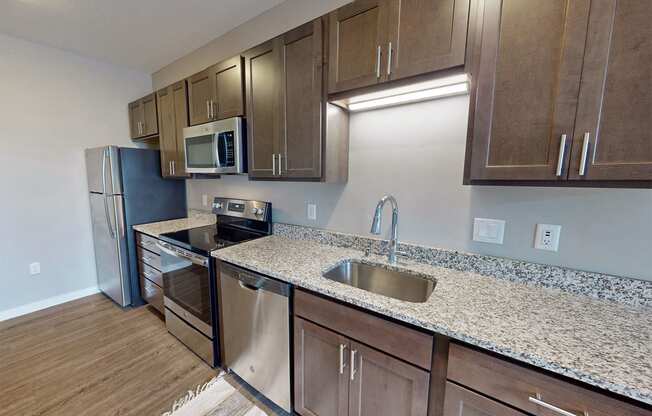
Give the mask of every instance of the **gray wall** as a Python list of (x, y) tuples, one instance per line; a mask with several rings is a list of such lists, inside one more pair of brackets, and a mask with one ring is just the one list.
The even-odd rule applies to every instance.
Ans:
[[(97, 288), (83, 149), (107, 144), (130, 145), (126, 103), (146, 93), (152, 85), (150, 75), (116, 67), (70, 53), (6, 36), (0, 34), (0, 79), (4, 79), (0, 104), (0, 191), (2, 198), (0, 222), (0, 319), (81, 296)], [(41, 275), (30, 276), (28, 266), (32, 262), (41, 262)]]
[[(652, 190), (500, 187), (461, 186), (465, 146), (468, 96), (464, 96), (355, 114), (351, 118), (350, 179), (346, 185), (303, 183), (275, 183), (248, 181), (246, 177), (227, 177), (187, 181), (189, 206), (202, 210), (202, 195), (270, 200), (273, 204), (274, 221), (312, 225), (333, 230), (368, 235), (372, 212), (378, 199), (385, 193), (391, 193), (398, 198), (400, 215), (399, 237), (403, 241), (426, 245), (508, 257), (581, 269), (652, 280)], [(507, 220), (504, 246), (472, 242), (472, 225), (474, 216)], [(534, 230), (537, 223), (561, 224), (562, 230), (559, 252), (555, 253), (533, 249)], [(318, 205), (318, 218), (315, 223), (306, 219), (306, 205), (309, 201)], [(390, 223), (386, 207), (385, 236)]]
[[(350, 181), (345, 185), (251, 182), (245, 177), (224, 177), (218, 180), (187, 180), (189, 206), (201, 209), (203, 193), (210, 198), (216, 195), (268, 200), (273, 202), (275, 221), (313, 225), (339, 231), (367, 234), (373, 208), (379, 197), (390, 192), (398, 198), (400, 207), (399, 237), (404, 241), (427, 245), (509, 257), (588, 270), (652, 280), (652, 190), (497, 187), (466, 187), (461, 185), (467, 120), (468, 100), (466, 96), (356, 114), (351, 119)], [(338, 0), (289, 0), (153, 74), (154, 88), (159, 88), (200, 70), (211, 64), (301, 24), (346, 2)], [(507, 220), (505, 243), (501, 246), (470, 241), (473, 217), (487, 217)], [(558, 253), (535, 250), (533, 244), (535, 226), (537, 222), (563, 225)], [(312, 223), (306, 219), (306, 202), (318, 204), (318, 220)]]

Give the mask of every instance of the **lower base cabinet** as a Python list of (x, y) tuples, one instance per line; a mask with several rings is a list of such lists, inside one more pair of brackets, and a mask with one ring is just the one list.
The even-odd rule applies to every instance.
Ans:
[(446, 384), (444, 408), (443, 416), (527, 416), (526, 414), (512, 409), (495, 401), (478, 394), (452, 383), (448, 382)]
[(427, 416), (427, 411), (430, 376), (428, 372), (400, 360), (300, 318), (294, 317), (295, 359), (295, 411), (303, 416)]

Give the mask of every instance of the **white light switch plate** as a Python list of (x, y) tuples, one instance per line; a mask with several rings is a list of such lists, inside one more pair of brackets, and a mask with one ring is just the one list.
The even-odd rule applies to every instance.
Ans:
[(473, 237), (474, 241), (497, 244), (503, 244), (504, 239), (505, 221), (501, 220), (482, 218), (474, 218)]
[(208, 195), (206, 194), (202, 194), (202, 204), (204, 207), (208, 206)]
[(34, 262), (29, 265), (29, 269), (30, 275), (37, 275), (41, 273), (41, 269), (40, 264), (39, 262)]
[(307, 218), (310, 220), (316, 221), (317, 217), (317, 208), (316, 204), (309, 203), (308, 205), (307, 203)]
[(560, 235), (561, 231), (561, 225), (537, 224), (534, 247), (538, 249), (557, 252), (558, 251)]

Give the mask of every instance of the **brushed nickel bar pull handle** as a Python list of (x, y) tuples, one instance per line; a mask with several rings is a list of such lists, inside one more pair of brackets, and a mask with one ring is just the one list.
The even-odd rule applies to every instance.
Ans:
[(561, 137), (559, 151), (558, 161), (556, 171), (556, 176), (560, 177), (562, 174), (564, 161), (564, 157), (566, 145), (567, 135), (565, 134), (564, 133)]
[(584, 137), (582, 149), (580, 165), (579, 170), (579, 175), (583, 177), (586, 173), (586, 167), (588, 156), (589, 147), (590, 141), (590, 132), (585, 132)]
[[(530, 396), (528, 399), (530, 402), (547, 409), (560, 415), (565, 416), (578, 416), (578, 414), (567, 411), (550, 404), (542, 400), (539, 393), (536, 398)], [(588, 416), (588, 412), (583, 412), (583, 416)]]
[[(356, 350), (351, 350), (350, 361), (350, 380), (353, 381), (354, 381), (356, 372), (357, 372), (355, 368), (355, 356), (357, 352)], [(575, 416), (577, 415), (572, 415)]]
[(210, 112), (211, 114), (210, 109), (210, 104), (209, 100), (206, 101), (207, 113), (207, 118), (210, 119), (211, 117)]
[(273, 165), (273, 176), (277, 175), (276, 174), (276, 154), (274, 154), (272, 155)]
[(345, 362), (344, 357), (344, 353), (346, 349), (346, 345), (340, 343), (339, 348), (339, 374), (344, 374), (344, 370), (346, 365)]
[(392, 54), (393, 50), (392, 49), (392, 42), (389, 42), (388, 47), (388, 51), (387, 70), (387, 74), (388, 76), (391, 75)]
[(377, 53), (376, 72), (376, 77), (379, 78), (380, 78), (381, 74), (381, 67), (380, 69), (381, 63), (381, 47), (379, 44), (377, 47)]
[(176, 173), (176, 167), (175, 163), (177, 162), (173, 161), (171, 162), (172, 164), (172, 174), (175, 175)]
[(282, 155), (280, 152), (278, 155), (278, 165), (279, 163), (278, 171), (279, 171), (278, 175), (282, 175), (282, 165), (281, 161), (282, 159)]

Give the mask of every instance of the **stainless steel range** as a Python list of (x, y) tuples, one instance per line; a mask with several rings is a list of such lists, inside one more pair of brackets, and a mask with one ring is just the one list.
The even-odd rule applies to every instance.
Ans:
[(204, 360), (212, 366), (220, 366), (219, 345), (219, 328), (214, 324), (218, 321), (217, 294), (215, 265), (210, 252), (225, 247), (271, 234), (271, 203), (265, 202), (223, 198), (214, 198), (213, 211), (216, 215), (216, 224), (162, 235), (158, 244), (160, 249), (164, 289), (164, 301), (167, 330)]

